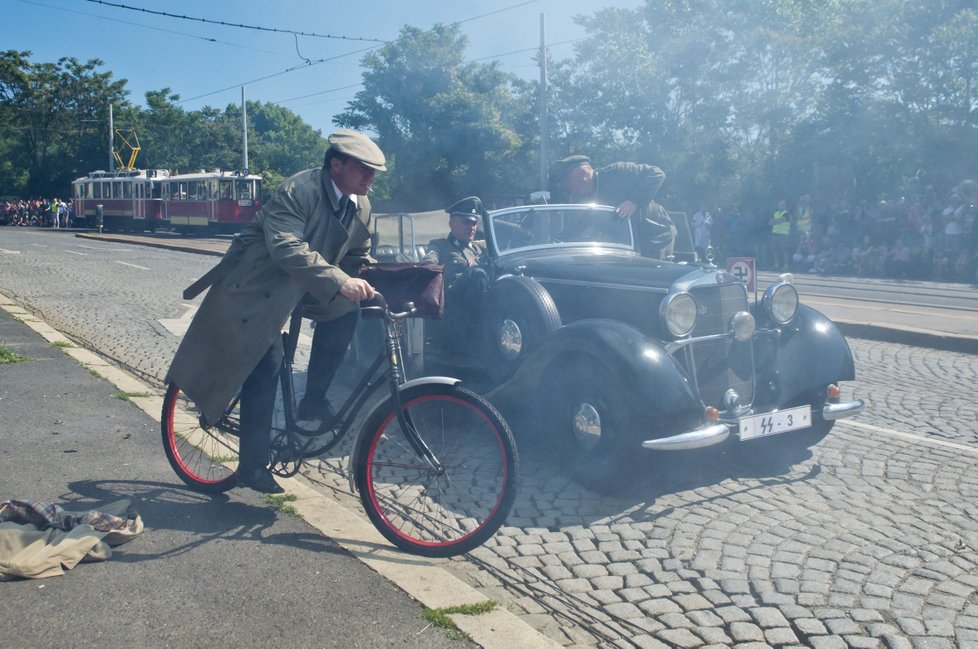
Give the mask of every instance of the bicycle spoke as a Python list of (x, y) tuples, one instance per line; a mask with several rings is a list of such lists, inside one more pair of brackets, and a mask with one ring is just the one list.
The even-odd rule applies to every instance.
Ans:
[(170, 384), (164, 403), (162, 422), (163, 441), (168, 460), (179, 477), (192, 488), (202, 491), (221, 491), (233, 486), (239, 453), (238, 444), (238, 433), (239, 427), (236, 412), (225, 413), (214, 425), (204, 425), (196, 405), (175, 385)]
[(480, 543), (497, 529), (508, 510), (514, 494), (513, 477), (510, 473), (515, 456), (508, 430), (488, 404), (472, 393), (452, 386), (421, 386), (419, 398), (404, 400), (405, 420), (439, 464), (439, 471), (432, 468), (424, 458), (419, 457), (393, 412), (378, 425), (361, 462), (364, 487), (360, 490), (365, 506), (380, 530), (396, 544), (432, 556), (446, 556), (465, 551)]

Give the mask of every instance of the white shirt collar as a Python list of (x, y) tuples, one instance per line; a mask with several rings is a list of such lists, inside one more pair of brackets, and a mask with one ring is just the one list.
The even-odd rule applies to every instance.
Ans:
[[(342, 192), (337, 185), (331, 178), (331, 183), (334, 191), (334, 195), (336, 199), (337, 205), (342, 200), (343, 196)], [(351, 195), (348, 197), (354, 205), (358, 206), (358, 201), (356, 195)]]

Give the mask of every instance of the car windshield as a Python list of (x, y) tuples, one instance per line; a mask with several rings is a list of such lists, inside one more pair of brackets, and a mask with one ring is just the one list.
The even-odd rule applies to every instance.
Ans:
[(613, 208), (597, 206), (568, 206), (538, 206), (503, 210), (490, 214), (489, 222), (496, 251), (501, 253), (520, 248), (590, 244), (608, 245), (633, 249), (632, 227), (627, 219), (618, 219)]

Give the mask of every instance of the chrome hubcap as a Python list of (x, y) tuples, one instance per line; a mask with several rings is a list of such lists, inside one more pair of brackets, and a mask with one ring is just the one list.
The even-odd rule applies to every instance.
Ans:
[(514, 321), (507, 318), (502, 321), (498, 335), (499, 348), (504, 359), (508, 361), (516, 359), (521, 353), (523, 346), (523, 336), (518, 324)]
[(578, 405), (573, 418), (573, 430), (578, 443), (585, 449), (593, 449), (599, 444), (602, 432), (601, 427), (601, 418), (596, 408), (589, 403), (584, 402)]

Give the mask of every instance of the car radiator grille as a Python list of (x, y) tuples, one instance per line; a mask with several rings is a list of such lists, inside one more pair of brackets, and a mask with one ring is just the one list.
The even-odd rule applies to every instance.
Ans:
[[(703, 403), (724, 410), (723, 397), (727, 390), (732, 388), (740, 395), (742, 404), (749, 404), (753, 401), (754, 385), (751, 342), (741, 343), (730, 337), (719, 340), (695, 342), (687, 348), (689, 355), (688, 361)], [(738, 283), (694, 288), (691, 292), (697, 302), (699, 310), (696, 326), (692, 333), (692, 338), (726, 333), (732, 316), (736, 313), (748, 309), (744, 287)]]

